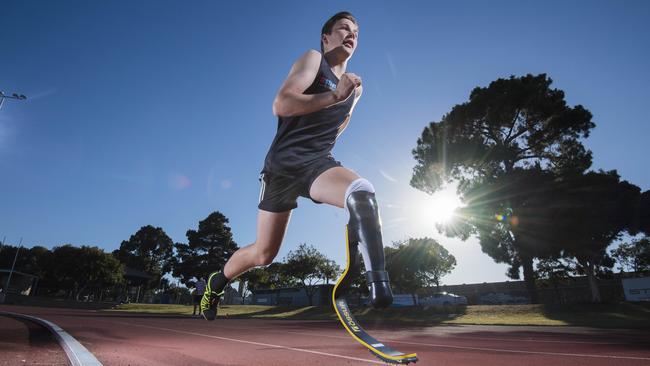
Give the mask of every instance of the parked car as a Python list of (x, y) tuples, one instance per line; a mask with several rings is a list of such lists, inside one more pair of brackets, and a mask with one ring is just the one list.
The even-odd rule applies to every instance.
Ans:
[[(405, 307), (416, 306), (418, 303), (418, 296), (416, 295), (414, 299), (412, 294), (393, 294), (393, 301), (390, 307)], [(369, 306), (369, 298), (363, 297), (361, 303), (365, 306)]]
[(435, 293), (431, 296), (425, 297), (419, 300), (420, 305), (431, 306), (448, 306), (467, 305), (467, 297), (445, 292), (438, 292), (440, 293)]

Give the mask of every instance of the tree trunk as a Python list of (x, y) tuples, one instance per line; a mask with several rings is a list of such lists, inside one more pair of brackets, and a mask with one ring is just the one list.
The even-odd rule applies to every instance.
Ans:
[(412, 295), (413, 303), (413, 305), (415, 306), (419, 305), (417, 303), (416, 295), (417, 296), (414, 292)]
[(86, 289), (87, 285), (83, 285), (79, 290), (78, 288), (76, 292), (75, 299), (76, 301), (80, 301), (80, 297), (83, 291)]
[(602, 301), (594, 270), (595, 266), (592, 261), (586, 261), (583, 265), (586, 273), (592, 298), (592, 302), (597, 303), (603, 302)]
[(308, 298), (309, 306), (312, 306), (313, 304), (313, 297), (315, 293), (315, 286), (309, 285), (308, 284), (305, 288), (305, 292)]
[(564, 298), (561, 293), (559, 289), (559, 282), (557, 279), (553, 278), (552, 282), (555, 294), (556, 294), (556, 298), (558, 299), (560, 304), (563, 304), (564, 302)]
[(538, 293), (537, 292), (535, 282), (535, 273), (533, 267), (533, 261), (532, 257), (521, 257), (525, 284), (529, 295), (531, 304), (535, 304), (539, 303)]

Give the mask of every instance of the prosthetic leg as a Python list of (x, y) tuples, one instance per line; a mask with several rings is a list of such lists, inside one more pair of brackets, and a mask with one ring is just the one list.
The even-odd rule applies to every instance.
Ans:
[(366, 268), (366, 277), (370, 292), (370, 301), (374, 308), (381, 308), (389, 306), (392, 302), (392, 295), (384, 262), (383, 245), (381, 239), (381, 230), (376, 202), (374, 198), (374, 192), (362, 191), (351, 192), (347, 197), (346, 204), (350, 214), (350, 221), (346, 229), (346, 241), (347, 263), (344, 273), (338, 280), (333, 290), (332, 299), (336, 313), (344, 327), (353, 338), (369, 349), (371, 353), (385, 362), (395, 364), (405, 364), (418, 361), (416, 353), (405, 354), (388, 347), (371, 336), (363, 329), (353, 315), (349, 308), (346, 297), (349, 291), (352, 280), (359, 275), (359, 248), (361, 244)]

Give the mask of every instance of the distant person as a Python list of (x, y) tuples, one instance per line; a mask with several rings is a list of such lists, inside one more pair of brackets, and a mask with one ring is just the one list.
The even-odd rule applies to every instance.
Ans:
[[(358, 23), (349, 12), (340, 12), (331, 17), (322, 28), (320, 39), (321, 51), (309, 50), (296, 61), (273, 101), (273, 112), (278, 118), (277, 132), (266, 156), (260, 178), (261, 189), (255, 242), (236, 251), (221, 270), (210, 274), (206, 291), (199, 306), (206, 320), (214, 320), (217, 315), (217, 306), (227, 284), (233, 279), (251, 268), (270, 264), (278, 253), (293, 209), (297, 208), (297, 200), (300, 196), (309, 198), (316, 203), (326, 203), (346, 210), (349, 214), (349, 240), (359, 244), (366, 268), (366, 277), (371, 290), (371, 303), (378, 308), (392, 304), (392, 295), (385, 267), (379, 212), (372, 184), (334, 159), (331, 152), (336, 140), (348, 125), (352, 112), (362, 93), (362, 80), (355, 74), (346, 72), (347, 64), (358, 44)], [(362, 149), (369, 147), (357, 146)]]
[[(198, 314), (197, 313), (197, 306), (199, 306), (206, 289), (206, 282), (204, 278), (199, 278), (199, 279), (195, 285), (195, 287), (193, 291), (193, 316)], [(200, 315), (200, 306), (199, 309), (199, 314), (197, 315)]]

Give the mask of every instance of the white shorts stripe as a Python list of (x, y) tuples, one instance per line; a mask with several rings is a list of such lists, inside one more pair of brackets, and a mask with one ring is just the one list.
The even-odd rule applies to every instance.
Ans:
[(263, 172), (260, 176), (260, 180), (261, 184), (260, 192), (258, 204), (263, 200), (264, 196), (265, 189), (266, 185), (264, 179), (264, 174)]

